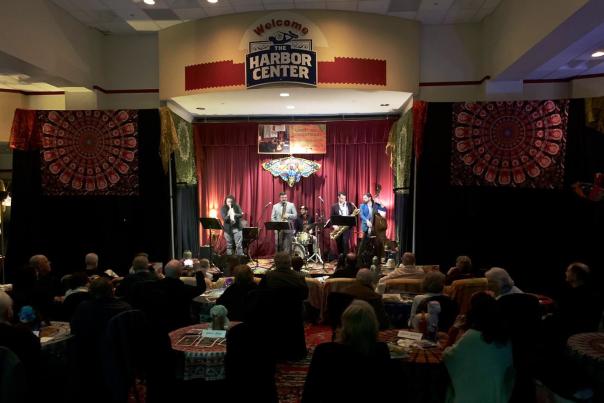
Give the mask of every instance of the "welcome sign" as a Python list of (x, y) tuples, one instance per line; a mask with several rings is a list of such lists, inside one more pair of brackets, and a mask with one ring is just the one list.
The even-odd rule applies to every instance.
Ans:
[(254, 34), (261, 40), (249, 42), (249, 51), (246, 57), (246, 84), (248, 88), (271, 83), (295, 83), (316, 86), (317, 82), (317, 62), (316, 53), (312, 49), (312, 40), (303, 38), (309, 33), (309, 27), (294, 18), (277, 18), (266, 19), (253, 29)]

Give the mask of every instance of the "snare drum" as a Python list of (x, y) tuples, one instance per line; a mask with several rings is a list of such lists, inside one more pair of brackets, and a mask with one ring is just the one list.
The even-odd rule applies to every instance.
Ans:
[(296, 234), (296, 238), (295, 236), (297, 242), (303, 245), (307, 245), (311, 243), (312, 239), (311, 235), (309, 233), (305, 232), (300, 232)]

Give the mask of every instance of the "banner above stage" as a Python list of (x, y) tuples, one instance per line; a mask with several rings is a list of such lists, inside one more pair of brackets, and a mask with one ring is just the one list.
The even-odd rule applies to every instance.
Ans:
[(258, 125), (258, 154), (326, 154), (326, 124), (292, 124), (262, 125)]

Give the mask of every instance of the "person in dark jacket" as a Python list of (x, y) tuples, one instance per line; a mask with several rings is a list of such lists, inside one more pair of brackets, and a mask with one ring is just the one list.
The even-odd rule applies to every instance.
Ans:
[(225, 306), (228, 311), (228, 318), (233, 321), (244, 321), (246, 308), (246, 300), (248, 293), (256, 289), (257, 287), (251, 269), (246, 265), (239, 265), (234, 268), (235, 274), (235, 280), (233, 284), (227, 288), (221, 296), (217, 299), (216, 304)]
[(373, 280), (373, 275), (370, 270), (365, 268), (358, 271), (356, 277), (356, 282), (345, 288), (341, 291), (345, 294), (351, 295), (355, 299), (363, 300), (369, 303), (373, 307), (381, 329), (384, 329), (388, 327), (388, 319), (386, 315), (382, 299), (382, 296), (374, 291), (372, 282)]

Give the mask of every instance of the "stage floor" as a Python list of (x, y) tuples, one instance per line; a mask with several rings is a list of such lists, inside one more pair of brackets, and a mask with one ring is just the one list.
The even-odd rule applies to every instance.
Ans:
[[(323, 274), (328, 275), (332, 274), (336, 266), (337, 261), (336, 260), (329, 262), (325, 262), (324, 265), (320, 263), (308, 262), (304, 268), (309, 271), (311, 275), (319, 275)], [(258, 268), (265, 269), (269, 270), (273, 267), (274, 258), (258, 258)], [(256, 269), (256, 264), (255, 260), (248, 262), (248, 264), (252, 269)]]

